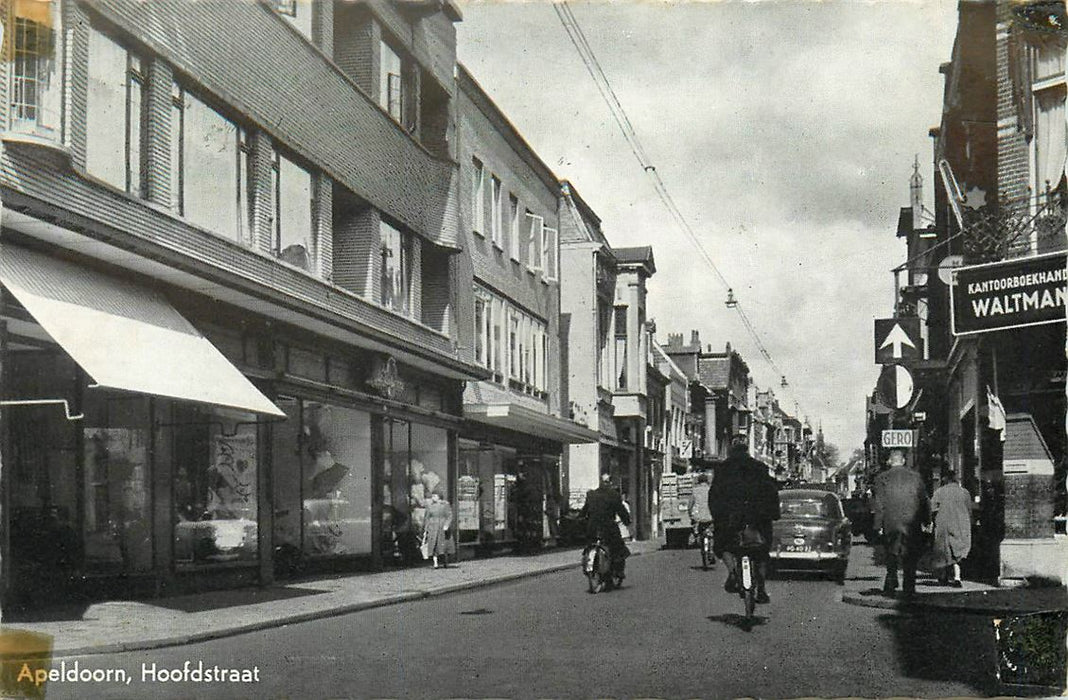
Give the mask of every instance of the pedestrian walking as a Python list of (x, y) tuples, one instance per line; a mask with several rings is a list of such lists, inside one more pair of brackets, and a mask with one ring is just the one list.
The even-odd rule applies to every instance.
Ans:
[(938, 581), (944, 585), (961, 587), (960, 562), (969, 554), (971, 547), (971, 495), (959, 483), (953, 471), (946, 471), (942, 478), (942, 485), (935, 491), (931, 503), (934, 521), (934, 545), (931, 563), (939, 572)]
[(915, 593), (916, 569), (921, 552), (922, 528), (929, 523), (930, 503), (922, 479), (918, 473), (906, 466), (905, 453), (901, 450), (892, 450), (888, 459), (889, 468), (878, 475), (873, 483), (874, 505), (874, 529), (880, 536), (886, 551), (886, 575), (883, 587), (884, 593), (890, 595), (898, 588), (898, 568), (902, 570), (902, 591), (907, 597)]
[[(452, 542), (449, 536), (449, 532), (453, 519), (453, 514), (450, 504), (442, 499), (439, 493), (435, 492), (431, 494), (430, 502), (426, 509), (424, 531), (424, 544), (427, 553), (433, 560), (433, 569), (447, 568), (447, 556), (453, 552)], [(439, 565), (439, 556), (441, 560)]]

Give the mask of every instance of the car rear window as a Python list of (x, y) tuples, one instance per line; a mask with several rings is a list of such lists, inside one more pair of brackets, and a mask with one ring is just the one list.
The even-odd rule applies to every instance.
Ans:
[(780, 494), (781, 514), (785, 517), (841, 518), (840, 506), (834, 496), (818, 496), (784, 494)]

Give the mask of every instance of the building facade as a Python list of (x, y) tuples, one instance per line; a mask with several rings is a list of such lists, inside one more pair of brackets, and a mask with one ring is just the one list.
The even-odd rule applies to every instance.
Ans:
[(560, 475), (566, 470), (567, 444), (598, 441), (596, 432), (571, 420), (560, 363), (559, 182), (466, 70), (458, 66), (458, 159), (461, 165), (461, 227), (466, 255), (458, 257), (460, 286), (471, 290), (459, 300), (460, 342), (465, 359), (486, 369), (491, 375), (485, 380), (468, 382), (464, 395), (464, 425), (460, 434), (457, 510), (460, 549), (492, 548), (504, 544), (533, 550), (555, 535), (561, 509), (568, 505)]
[(434, 491), (454, 501), (464, 382), (490, 375), (457, 348), (458, 165), (452, 152), (456, 10), (451, 4), (399, 7), (389, 3), (211, 3), (54, 0), (4, 3), (5, 36), (16, 58), (0, 89), (3, 225), (0, 401), (5, 601), (29, 605), (78, 592), (152, 594), (257, 583), (319, 567), (372, 566), (415, 559), (424, 499)]

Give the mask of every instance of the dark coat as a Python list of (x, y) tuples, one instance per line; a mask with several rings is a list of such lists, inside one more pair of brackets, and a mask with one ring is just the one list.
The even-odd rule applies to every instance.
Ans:
[(764, 464), (747, 455), (729, 457), (716, 471), (709, 493), (708, 502), (714, 521), (714, 548), (718, 554), (730, 549), (740, 531), (748, 524), (759, 529), (766, 543), (770, 544), (772, 537), (772, 522), (780, 518), (780, 508), (777, 483), (768, 473)]
[(890, 468), (877, 475), (873, 484), (874, 506), (874, 528), (889, 533), (911, 534), (920, 530), (921, 526), (929, 520), (930, 510), (929, 501), (922, 478), (918, 473), (904, 466)]
[(618, 534), (618, 527), (614, 518), (618, 516), (625, 525), (631, 525), (631, 518), (623, 503), (620, 493), (609, 486), (602, 485), (598, 488), (587, 492), (585, 504), (582, 509), (582, 513), (587, 519), (587, 535), (592, 539), (608, 530), (614, 529)]

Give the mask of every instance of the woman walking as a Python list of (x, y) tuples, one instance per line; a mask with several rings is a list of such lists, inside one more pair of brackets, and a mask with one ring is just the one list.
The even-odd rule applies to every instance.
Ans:
[[(453, 518), (451, 506), (446, 501), (442, 500), (440, 494), (433, 492), (425, 514), (424, 539), (427, 553), (433, 558), (433, 569), (447, 568), (447, 555), (452, 552), (452, 542), (449, 536), (449, 531)], [(439, 566), (439, 556), (442, 560)]]
[(931, 507), (934, 512), (934, 545), (932, 565), (939, 571), (939, 583), (956, 587), (962, 586), (959, 562), (969, 554), (971, 545), (971, 516), (972, 500), (970, 494), (960, 485), (953, 471), (947, 471), (942, 478), (943, 485), (934, 492)]

